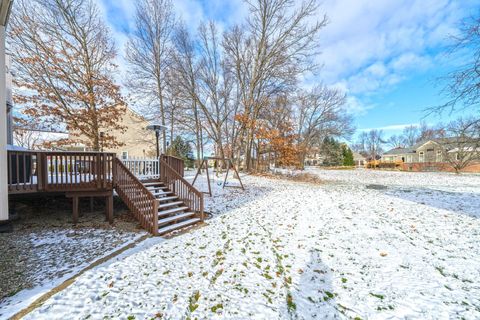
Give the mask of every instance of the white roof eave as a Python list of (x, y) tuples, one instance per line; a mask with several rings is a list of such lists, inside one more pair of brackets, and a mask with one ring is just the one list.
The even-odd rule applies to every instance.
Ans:
[(8, 21), (11, 9), (13, 2), (13, 0), (0, 0), (0, 25), (5, 26), (8, 24)]

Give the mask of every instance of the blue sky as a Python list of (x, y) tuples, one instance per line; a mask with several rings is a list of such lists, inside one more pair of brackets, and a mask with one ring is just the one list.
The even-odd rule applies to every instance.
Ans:
[[(348, 96), (347, 108), (355, 117), (355, 123), (358, 131), (376, 128), (383, 129), (387, 136), (401, 132), (403, 127), (423, 121), (430, 123), (443, 122), (459, 114), (426, 117), (425, 108), (440, 104), (444, 101), (436, 79), (456, 67), (462, 58), (452, 58), (444, 54), (449, 41), (449, 36), (458, 32), (459, 21), (480, 10), (480, 2), (476, 0), (325, 0), (321, 2), (320, 13), (328, 16), (330, 22), (321, 35), (322, 54), (317, 59), (324, 66), (317, 78), (307, 80), (309, 84), (319, 82), (338, 87), (347, 92)], [(194, 32), (202, 19), (211, 19), (217, 21), (223, 29), (240, 21), (248, 14), (245, 4), (240, 0), (173, 0), (174, 9)], [(122, 51), (129, 31), (133, 28), (134, 0), (97, 0), (110, 26), (120, 48)]]

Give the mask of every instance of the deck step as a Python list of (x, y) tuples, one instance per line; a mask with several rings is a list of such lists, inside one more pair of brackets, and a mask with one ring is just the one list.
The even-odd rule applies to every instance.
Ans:
[(170, 191), (166, 192), (162, 192), (154, 193), (152, 194), (157, 198), (167, 196), (173, 195), (174, 193)]
[(152, 192), (154, 191), (161, 190), (166, 190), (169, 188), (164, 186), (154, 187), (150, 186), (145, 188), (148, 188), (146, 189)]
[(161, 209), (177, 205), (181, 205), (184, 204), (183, 201), (176, 201), (174, 202), (164, 203), (159, 205), (158, 208)]
[(170, 196), (166, 197), (163, 197), (156, 200), (162, 202), (165, 201), (175, 200), (179, 198), (178, 196)]
[(147, 187), (152, 186), (156, 186), (163, 185), (163, 182), (146, 182), (142, 184)]
[(184, 206), (180, 207), (174, 208), (167, 210), (163, 210), (158, 212), (158, 217), (167, 215), (184, 211), (188, 209), (188, 207), (187, 206)]
[(179, 223), (174, 224), (170, 225), (161, 228), (160, 227), (158, 231), (160, 235), (178, 229), (194, 224), (199, 222), (201, 220), (198, 218), (191, 218), (193, 219), (186, 220)]
[(193, 212), (188, 212), (181, 214), (172, 216), (162, 219), (159, 220), (158, 223), (159, 226), (170, 223), (176, 221), (180, 220), (184, 220), (184, 219), (192, 216), (196, 214)]

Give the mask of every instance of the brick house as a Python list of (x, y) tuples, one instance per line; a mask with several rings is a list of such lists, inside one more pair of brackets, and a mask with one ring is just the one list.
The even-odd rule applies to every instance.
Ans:
[[(400, 169), (407, 171), (455, 171), (450, 163), (449, 159), (452, 160), (458, 159), (460, 152), (455, 138), (429, 140), (420, 142), (411, 147), (405, 148), (395, 148), (388, 151), (383, 154), (381, 160), (383, 162), (393, 162), (400, 163)], [(468, 172), (480, 172), (480, 160), (476, 159), (461, 171)], [(472, 146), (463, 148), (463, 152), (470, 152), (472, 157), (479, 155), (478, 146), (472, 144)]]

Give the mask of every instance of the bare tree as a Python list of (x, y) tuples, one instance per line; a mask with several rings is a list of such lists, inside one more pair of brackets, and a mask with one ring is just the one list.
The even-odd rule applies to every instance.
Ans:
[(229, 72), (221, 55), (221, 47), (219, 41), (219, 36), (217, 28), (212, 21), (207, 24), (202, 24), (199, 29), (199, 35), (200, 41), (199, 45), (200, 53), (200, 63), (198, 73), (198, 90), (194, 91), (195, 99), (202, 112), (202, 116), (205, 120), (203, 127), (215, 145), (216, 154), (222, 158), (225, 156), (224, 145), (223, 128), (233, 108), (232, 107), (230, 97), (233, 87), (233, 80)]
[(393, 135), (389, 137), (389, 138), (386, 142), (389, 147), (394, 148), (404, 148), (405, 146), (405, 138), (401, 135)]
[[(166, 126), (167, 115), (166, 94), (166, 80), (168, 69), (171, 63), (171, 36), (174, 30), (175, 24), (175, 18), (172, 8), (172, 4), (170, 0), (140, 0), (136, 2), (135, 21), (136, 28), (130, 35), (126, 50), (126, 58), (129, 63), (129, 69), (128, 84), (134, 95), (139, 101), (154, 107), (153, 114), (158, 117), (162, 125)], [(165, 131), (162, 135), (163, 150), (166, 150), (167, 144), (167, 135)]]
[(374, 129), (368, 132), (365, 138), (366, 138), (366, 149), (370, 158), (375, 161), (380, 155), (382, 151), (382, 145), (386, 142), (383, 138), (383, 131)]
[(439, 83), (448, 82), (441, 92), (449, 99), (445, 104), (427, 109), (430, 112), (441, 112), (446, 110), (450, 112), (460, 109), (473, 108), (476, 112), (480, 112), (480, 17), (477, 10), (477, 16), (468, 18), (462, 21), (459, 35), (451, 36), (453, 43), (448, 53), (453, 56), (461, 53), (464, 62), (461, 66), (451, 72), (444, 77), (439, 79)]
[(404, 142), (407, 147), (411, 147), (417, 143), (419, 139), (420, 135), (420, 133), (418, 127), (414, 125), (411, 125), (404, 128), (402, 134)]
[(368, 134), (366, 131), (362, 131), (359, 135), (356, 142), (352, 145), (352, 150), (359, 153), (364, 156), (368, 158), (369, 154), (367, 150), (367, 146)]
[(460, 173), (463, 169), (480, 160), (480, 120), (472, 118), (461, 118), (451, 122), (446, 126), (446, 138), (442, 139), (443, 155), (444, 160), (452, 166), (456, 173)]
[(225, 35), (223, 43), (225, 51), (228, 56), (228, 63), (235, 77), (242, 107), (241, 114), (243, 121), (241, 127), (240, 141), (243, 145), (246, 170), (250, 169), (255, 129), (251, 125), (253, 119), (257, 119), (262, 109), (266, 107), (271, 96), (289, 92), (295, 84), (299, 75), (312, 70), (316, 66), (312, 59), (318, 52), (318, 33), (326, 23), (326, 18), (317, 21), (318, 7), (316, 0), (305, 0), (297, 7), (294, 0), (253, 0), (247, 2), (250, 12), (245, 26), (236, 26)]
[(25, 148), (29, 150), (35, 150), (41, 147), (42, 143), (41, 132), (30, 129), (23, 128), (19, 127), (14, 127), (13, 134), (14, 144), (21, 147)]
[(203, 147), (204, 143), (202, 122), (200, 116), (200, 109), (197, 102), (199, 64), (196, 54), (196, 44), (186, 27), (181, 23), (176, 29), (173, 39), (174, 47), (172, 70), (175, 85), (181, 88), (182, 95), (181, 96), (183, 107), (181, 117), (181, 121), (177, 121), (183, 129), (193, 134), (195, 138), (194, 143), (196, 150), (196, 156), (197, 162), (203, 160)]
[(100, 150), (100, 131), (106, 132), (101, 142), (108, 147), (115, 147), (120, 145), (115, 136), (111, 133), (112, 129), (123, 130), (119, 122), (126, 110), (118, 86), (114, 84), (113, 78), (116, 68), (113, 62), (116, 55), (114, 43), (109, 36), (109, 32), (92, 1), (86, 0), (19, 0), (15, 4), (10, 27), (10, 48), (13, 52), (14, 64), (16, 71), (15, 84), (20, 88), (14, 98), (18, 104), (23, 105), (25, 114), (36, 119), (42, 118), (43, 124), (53, 127), (66, 126), (72, 138), (62, 141), (66, 143), (81, 142), (95, 150)]
[(298, 140), (300, 155), (300, 164), (304, 163), (306, 155), (314, 145), (320, 145), (326, 137), (332, 137), (336, 138), (343, 137), (349, 137), (353, 132), (352, 119), (350, 115), (346, 113), (344, 107), (346, 100), (346, 95), (337, 89), (331, 89), (323, 85), (315, 86), (309, 93), (301, 93), (298, 98)]

